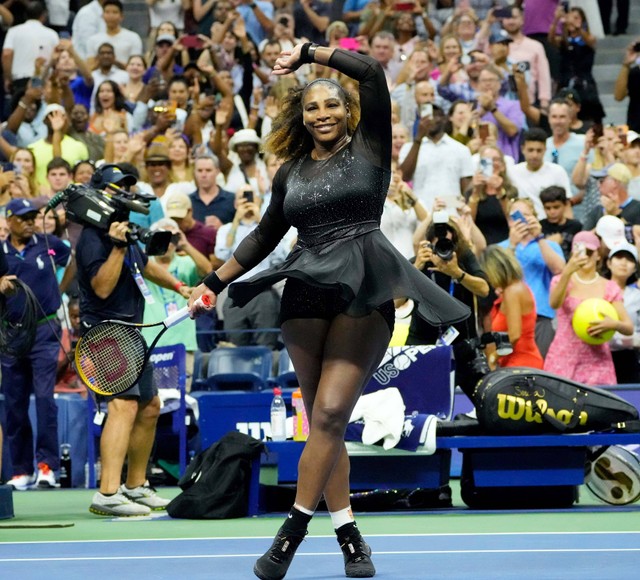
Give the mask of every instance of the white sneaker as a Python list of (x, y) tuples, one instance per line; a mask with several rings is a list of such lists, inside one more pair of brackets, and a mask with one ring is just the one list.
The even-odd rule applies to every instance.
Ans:
[(55, 475), (54, 473), (46, 463), (38, 463), (38, 472), (36, 482), (36, 486), (40, 488), (53, 488), (60, 487), (56, 484)]
[(21, 475), (15, 476), (6, 483), (11, 486), (16, 490), (19, 491), (24, 491), (32, 488), (36, 483), (36, 474), (30, 475)]
[(149, 508), (155, 511), (164, 510), (171, 501), (158, 496), (154, 488), (150, 486), (149, 482), (145, 481), (144, 485), (131, 489), (122, 484), (119, 491), (130, 500), (136, 503)]
[(106, 496), (99, 492), (95, 492), (89, 511), (97, 515), (128, 517), (135, 516), (142, 516), (150, 514), (150, 509), (147, 507), (134, 502), (125, 497), (119, 489), (113, 496)]

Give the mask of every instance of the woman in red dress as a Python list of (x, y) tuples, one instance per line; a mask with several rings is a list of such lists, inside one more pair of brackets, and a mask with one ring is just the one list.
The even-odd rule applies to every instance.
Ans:
[(485, 251), (481, 261), (484, 270), (490, 283), (498, 295), (491, 311), (491, 331), (507, 332), (513, 348), (512, 354), (498, 358), (497, 363), (502, 367), (522, 366), (543, 369), (543, 359), (535, 342), (536, 306), (532, 292), (524, 282), (522, 270), (512, 251), (493, 245)]

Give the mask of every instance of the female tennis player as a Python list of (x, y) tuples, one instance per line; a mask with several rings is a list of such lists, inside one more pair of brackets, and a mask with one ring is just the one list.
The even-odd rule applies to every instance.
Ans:
[[(469, 310), (413, 267), (380, 232), (379, 224), (390, 179), (391, 145), (391, 104), (383, 70), (376, 60), (353, 52), (304, 43), (280, 54), (272, 74), (289, 75), (302, 64), (315, 62), (335, 69), (359, 82), (359, 100), (332, 80), (320, 78), (288, 94), (267, 140), (267, 149), (286, 161), (274, 177), (271, 204), (256, 230), (241, 243), (234, 256), (195, 289), (189, 304), (205, 293), (212, 301), (228, 285), (267, 256), (292, 225), (298, 229), (298, 242), (284, 263), (231, 286), (228, 295), (241, 306), (276, 281), (286, 278), (281, 304), (282, 335), (299, 380), (310, 421), (310, 433), (299, 463), (299, 476), (295, 503), (269, 550), (255, 564), (254, 573), (263, 580), (283, 579), (321, 497), (325, 498), (343, 555), (347, 577), (373, 577), (375, 572), (370, 549), (357, 528), (349, 504), (349, 461), (343, 438), (352, 409), (386, 350), (394, 326), (394, 298), (408, 297), (414, 300), (421, 315), (436, 326), (466, 319)], [(196, 316), (202, 307), (194, 306), (191, 313)]]

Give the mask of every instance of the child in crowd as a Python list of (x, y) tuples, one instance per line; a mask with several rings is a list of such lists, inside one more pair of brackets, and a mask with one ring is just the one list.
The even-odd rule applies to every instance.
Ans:
[(543, 205), (546, 216), (546, 218), (541, 220), (542, 232), (546, 238), (556, 242), (561, 246), (565, 259), (568, 260), (571, 252), (571, 245), (574, 235), (582, 230), (582, 224), (577, 220), (566, 217), (566, 209), (569, 203), (567, 197), (565, 189), (558, 186), (551, 186), (544, 189), (540, 192), (540, 199)]

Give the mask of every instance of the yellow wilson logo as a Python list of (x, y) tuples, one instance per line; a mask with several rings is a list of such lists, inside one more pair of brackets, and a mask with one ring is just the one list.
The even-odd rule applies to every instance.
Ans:
[[(498, 394), (498, 416), (503, 419), (517, 421), (524, 420), (529, 423), (543, 423), (542, 415), (546, 414), (565, 424), (569, 424), (573, 416), (573, 412), (566, 409), (555, 410), (549, 407), (548, 402), (544, 399), (537, 399), (534, 406), (531, 402), (523, 398), (512, 395)], [(585, 425), (588, 419), (588, 414), (583, 410), (579, 416), (579, 425)]]

